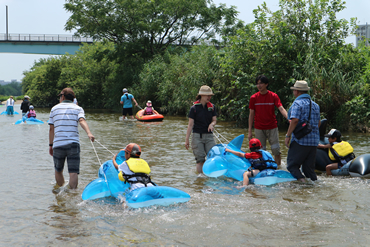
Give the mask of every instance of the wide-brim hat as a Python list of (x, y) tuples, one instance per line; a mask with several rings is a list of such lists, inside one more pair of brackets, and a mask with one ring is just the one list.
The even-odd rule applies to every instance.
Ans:
[(25, 95), (24, 98), (28, 99), (32, 99), (27, 95)]
[(203, 85), (200, 89), (198, 93), (198, 95), (214, 95), (211, 88), (209, 86), (205, 85)]
[(293, 87), (290, 87), (290, 89), (294, 90), (303, 91), (307, 91), (311, 88), (309, 87), (308, 86), (308, 85), (306, 81), (296, 81)]

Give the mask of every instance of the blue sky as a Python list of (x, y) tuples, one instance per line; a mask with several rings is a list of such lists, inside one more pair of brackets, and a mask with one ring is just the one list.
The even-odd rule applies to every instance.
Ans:
[[(64, 30), (64, 26), (69, 15), (63, 8), (65, 0), (0, 0), (0, 33), (6, 33), (6, 4), (8, 7), (9, 34), (73, 34)], [(0, 80), (9, 81), (13, 79), (21, 80), (23, 71), (30, 69), (34, 62), (42, 58), (47, 58), (47, 55), (22, 54), (6, 53), (0, 53)], [(370, 21), (368, 14), (370, 11), (370, 0), (348, 0), (346, 5), (347, 7), (345, 10), (338, 14), (338, 18), (343, 18), (348, 20), (352, 17), (358, 17), (358, 24), (365, 24)], [(214, 0), (215, 4), (225, 3), (229, 6), (234, 5), (240, 13), (238, 18), (247, 23), (252, 22), (254, 17), (252, 12), (256, 7), (264, 2), (263, 0), (256, 0), (252, 1), (248, 0)], [(279, 0), (265, 0), (269, 8), (274, 11), (278, 9)], [(355, 43), (355, 37), (353, 36), (346, 39), (348, 43)]]

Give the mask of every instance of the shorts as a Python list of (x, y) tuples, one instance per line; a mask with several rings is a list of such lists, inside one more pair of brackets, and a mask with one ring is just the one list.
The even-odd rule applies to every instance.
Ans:
[(123, 108), (122, 115), (125, 116), (128, 114), (130, 116), (134, 115), (133, 114), (132, 108)]
[(255, 137), (260, 140), (264, 150), (266, 150), (266, 140), (267, 138), (269, 142), (271, 147), (272, 153), (274, 155), (279, 155), (281, 154), (280, 150), (279, 137), (278, 128), (274, 128), (274, 129), (265, 130), (255, 129)]
[(64, 168), (65, 158), (67, 158), (68, 170), (69, 173), (75, 173), (79, 174), (80, 160), (80, 147), (79, 143), (73, 143), (60, 147), (54, 148), (53, 151), (53, 157), (55, 170), (58, 172), (62, 172)]
[(212, 133), (201, 133), (203, 134), (197, 133), (193, 133), (192, 138), (192, 142), (191, 144), (194, 156), (197, 163), (200, 163), (205, 162), (205, 158), (208, 152), (215, 144), (214, 138)]

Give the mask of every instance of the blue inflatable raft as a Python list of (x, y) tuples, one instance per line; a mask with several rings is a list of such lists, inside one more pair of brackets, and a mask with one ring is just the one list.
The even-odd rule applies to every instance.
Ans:
[(24, 123), (25, 124), (44, 124), (44, 122), (40, 120), (35, 118), (31, 118), (23, 117), (23, 118), (16, 121), (15, 124), (16, 125)]
[[(190, 195), (183, 191), (175, 188), (164, 186), (156, 186), (139, 188), (131, 191), (129, 189), (129, 184), (119, 180), (118, 176), (118, 172), (115, 168), (112, 159), (104, 163), (99, 169), (99, 177), (88, 184), (85, 188), (82, 194), (82, 200), (92, 200), (112, 196), (116, 198), (125, 198), (126, 204), (133, 208), (147, 207), (149, 206), (156, 205), (167, 206), (173, 204), (186, 202), (190, 200)], [(116, 161), (119, 165), (125, 160), (124, 155), (124, 151), (121, 151), (117, 156)]]
[[(235, 179), (239, 181), (243, 181), (243, 174), (251, 165), (247, 159), (238, 157), (228, 152), (225, 152), (225, 147), (232, 150), (236, 151), (241, 152), (241, 147), (244, 139), (244, 135), (240, 135), (231, 141), (227, 144), (220, 144), (216, 145), (209, 151), (207, 155), (207, 159), (203, 166), (203, 172), (206, 176), (211, 177), (217, 177), (224, 176), (229, 177)], [(250, 184), (271, 185), (283, 182), (295, 181), (296, 180), (288, 171), (269, 169), (267, 169), (262, 171), (255, 176), (250, 178)]]
[[(0, 115), (10, 115), (12, 114), (8, 114), (6, 110), (2, 112), (1, 111)], [(15, 111), (14, 111), (13, 115), (19, 115), (19, 113)]]

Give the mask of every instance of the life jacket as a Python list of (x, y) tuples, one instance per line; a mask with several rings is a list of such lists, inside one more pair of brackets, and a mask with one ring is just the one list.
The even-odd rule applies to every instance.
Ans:
[[(149, 174), (150, 174), (150, 168), (147, 162), (144, 160), (140, 158), (130, 158), (125, 162), (128, 166), (128, 168), (135, 174), (125, 174), (122, 170), (119, 174), (119, 179), (124, 182), (127, 183), (127, 182), (131, 184), (137, 183), (141, 183), (145, 185), (146, 188), (147, 184), (151, 183), (154, 185), (151, 181)], [(136, 177), (136, 180), (131, 179)]]
[(27, 116), (28, 118), (32, 117), (36, 118), (36, 112), (33, 110), (29, 110), (29, 112)]
[(339, 162), (342, 164), (346, 164), (347, 163), (351, 160), (355, 158), (355, 156), (353, 152), (354, 150), (352, 146), (347, 142), (346, 141), (342, 141), (333, 145), (328, 151), (329, 157), (331, 160)]
[(152, 107), (145, 107), (144, 111), (144, 115), (153, 115), (154, 114), (153, 109)]
[(265, 151), (266, 150), (259, 149), (254, 152), (260, 152), (262, 155), (262, 157), (258, 159), (249, 159), (253, 168), (261, 171), (267, 169), (277, 169), (277, 165), (272, 156), (269, 152)]
[[(213, 104), (210, 102), (208, 102), (207, 105), (208, 111), (214, 111), (214, 104)], [(201, 105), (200, 100), (196, 100), (198, 101), (193, 102), (193, 105)]]

